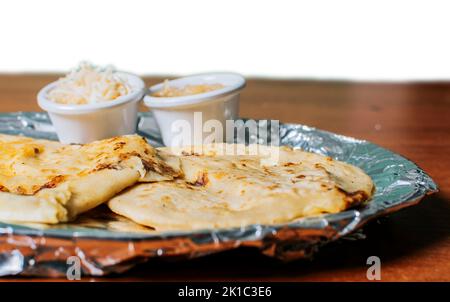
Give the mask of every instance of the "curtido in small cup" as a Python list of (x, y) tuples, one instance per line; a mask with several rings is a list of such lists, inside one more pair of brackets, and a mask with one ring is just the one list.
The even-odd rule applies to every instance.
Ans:
[(120, 96), (112, 100), (101, 102), (82, 104), (62, 104), (49, 99), (49, 93), (59, 85), (59, 81), (53, 82), (47, 85), (40, 90), (37, 96), (39, 106), (43, 109), (47, 111), (53, 124), (60, 142), (67, 144), (82, 144), (111, 137), (135, 133), (137, 125), (137, 117), (139, 102), (145, 93), (145, 83), (140, 77), (126, 72), (115, 72), (115, 74), (126, 82), (130, 89), (128, 93)]
[[(245, 78), (239, 74), (220, 72), (194, 75), (180, 78), (151, 86), (144, 98), (145, 105), (150, 108), (153, 113), (161, 132), (163, 141), (166, 146), (201, 145), (206, 143), (227, 141), (226, 128), (226, 121), (233, 121), (239, 118), (239, 103), (240, 93), (246, 83)], [(187, 95), (182, 94), (187, 90)]]

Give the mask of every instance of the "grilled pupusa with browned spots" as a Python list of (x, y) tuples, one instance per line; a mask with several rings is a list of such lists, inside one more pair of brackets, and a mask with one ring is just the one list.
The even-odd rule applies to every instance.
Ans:
[[(337, 213), (367, 200), (373, 195), (374, 187), (371, 178), (360, 169), (352, 165), (323, 156), (286, 147), (274, 147), (213, 144), (212, 145), (178, 148), (162, 148), (163, 153), (179, 156), (182, 178), (178, 180), (136, 185), (108, 202), (109, 207), (115, 212), (125, 216), (141, 224), (153, 227), (157, 230), (183, 230), (209, 228), (239, 227), (251, 224), (270, 224), (285, 223), (301, 217), (318, 215), (324, 213)], [(239, 154), (238, 150), (245, 151)], [(250, 151), (257, 150), (256, 154)]]

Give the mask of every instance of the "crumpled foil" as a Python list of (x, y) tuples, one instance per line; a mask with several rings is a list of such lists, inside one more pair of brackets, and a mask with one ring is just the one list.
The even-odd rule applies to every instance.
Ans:
[[(397, 154), (369, 142), (335, 134), (303, 125), (291, 124), (279, 124), (281, 144), (295, 147), (329, 156), (358, 166), (371, 176), (376, 186), (376, 192), (372, 200), (361, 208), (348, 210), (340, 213), (300, 219), (292, 223), (274, 226), (260, 225), (251, 225), (239, 228), (180, 232), (158, 232), (146, 229), (126, 219), (100, 209), (81, 217), (73, 223), (52, 226), (35, 224), (19, 224), (0, 223), (0, 276), (18, 274), (40, 276), (65, 276), (68, 268), (67, 259), (71, 256), (78, 256), (81, 262), (82, 275), (105, 275), (112, 272), (120, 273), (152, 257), (161, 257), (181, 259), (196, 257), (244, 246), (257, 248), (265, 255), (287, 260), (292, 260), (309, 256), (325, 243), (352, 234), (370, 220), (418, 203), (424, 196), (437, 191), (437, 186), (425, 172), (412, 162)], [(46, 113), (20, 113), (0, 114), (0, 133), (20, 135), (57, 140), (57, 138)], [(147, 138), (152, 145), (161, 147), (162, 141), (155, 121), (150, 113), (140, 113), (138, 133)]]

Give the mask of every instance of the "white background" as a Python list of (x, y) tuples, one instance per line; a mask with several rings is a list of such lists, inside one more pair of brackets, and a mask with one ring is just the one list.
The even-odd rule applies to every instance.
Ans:
[(164, 75), (187, 74), (208, 71), (225, 70), (239, 72), (247, 76), (327, 78), (367, 80), (450, 79), (450, 6), (443, 1), (279, 1), (228, 0), (220, 1), (175, 0), (153, 1), (134, 0), (116, 1), (85, 0), (69, 1), (43, 0), (33, 1), (15, 0), (0, 2), (0, 72), (17, 72), (66, 71), (83, 59), (98, 64), (112, 64), (120, 69), (143, 74)]

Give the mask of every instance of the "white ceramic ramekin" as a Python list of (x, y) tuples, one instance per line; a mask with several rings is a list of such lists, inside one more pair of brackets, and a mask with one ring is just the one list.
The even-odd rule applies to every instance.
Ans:
[[(239, 116), (239, 100), (240, 92), (245, 86), (246, 81), (243, 76), (233, 73), (209, 73), (190, 76), (176, 79), (169, 82), (170, 87), (182, 88), (188, 85), (217, 84), (221, 84), (225, 87), (219, 89), (199, 94), (175, 97), (160, 97), (152, 96), (152, 94), (162, 89), (164, 84), (162, 83), (152, 86), (148, 91), (144, 98), (145, 105), (151, 109), (155, 117), (161, 132), (164, 144), (167, 146), (178, 146), (186, 144), (195, 145), (203, 144), (210, 133), (199, 131), (209, 121), (218, 121), (222, 126), (224, 132), (226, 130), (226, 120), (236, 120)], [(176, 124), (180, 125), (180, 121), (190, 125), (190, 139), (181, 144), (179, 139), (180, 133), (175, 126)], [(222, 134), (223, 140), (227, 139), (225, 133)], [(198, 120), (201, 115), (201, 121)]]
[(82, 144), (115, 136), (130, 134), (135, 133), (137, 122), (137, 115), (139, 103), (145, 92), (145, 84), (141, 78), (132, 74), (121, 72), (117, 72), (118, 75), (126, 80), (131, 87), (131, 92), (114, 100), (100, 103), (80, 105), (71, 105), (55, 103), (47, 98), (48, 92), (56, 87), (57, 83), (55, 82), (49, 84), (40, 90), (37, 96), (39, 106), (48, 112), (57, 133), (60, 142), (67, 144), (73, 143)]

